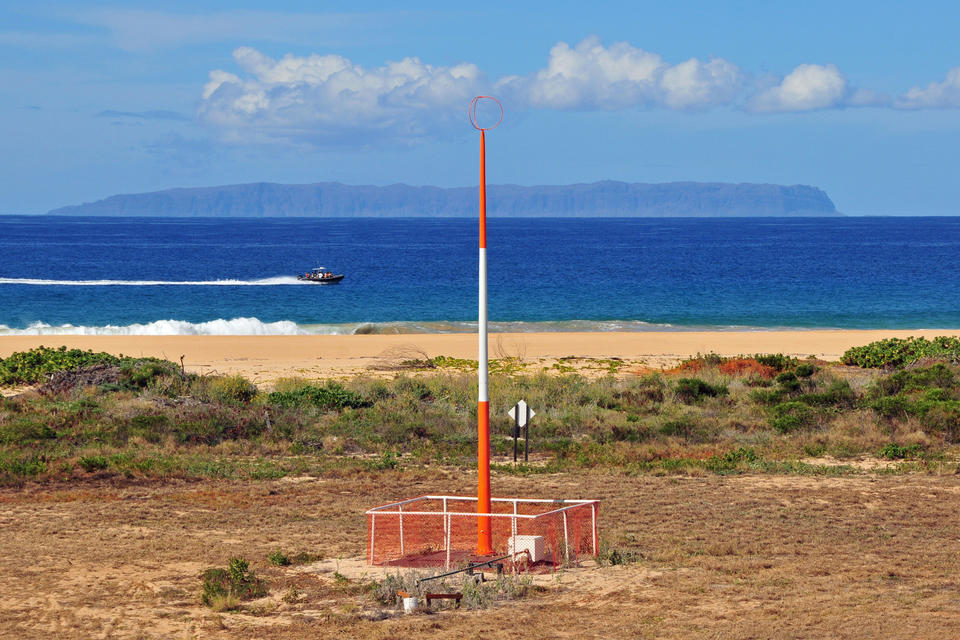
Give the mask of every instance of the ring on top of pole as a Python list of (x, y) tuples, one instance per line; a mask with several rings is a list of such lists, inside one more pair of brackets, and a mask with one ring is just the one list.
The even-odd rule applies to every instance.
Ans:
[[(502, 105), (498, 99), (491, 96), (480, 95), (473, 98), (470, 104), (468, 111), (469, 118), (472, 125), (475, 129), (482, 131), (491, 130), (497, 128), (501, 123), (503, 119), (503, 110)], [(499, 117), (496, 122), (491, 126), (483, 127), (479, 126), (477, 119), (477, 107), (479, 102), (486, 99), (491, 100), (497, 105), (499, 112)]]

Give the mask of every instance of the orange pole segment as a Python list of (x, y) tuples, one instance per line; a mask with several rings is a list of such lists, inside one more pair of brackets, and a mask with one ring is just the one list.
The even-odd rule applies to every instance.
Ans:
[[(490, 472), (489, 419), (489, 403), (481, 400), (478, 404), (478, 496), (477, 513), (491, 513)], [(477, 555), (489, 555), (493, 553), (492, 542), (491, 517), (480, 515), (478, 519), (478, 532)]]

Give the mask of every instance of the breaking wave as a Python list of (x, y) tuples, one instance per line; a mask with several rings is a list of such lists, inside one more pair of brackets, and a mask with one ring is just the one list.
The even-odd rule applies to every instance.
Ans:
[(22, 329), (11, 328), (5, 325), (0, 325), (0, 336), (7, 335), (176, 335), (297, 335), (303, 333), (293, 321), (282, 321), (265, 323), (256, 318), (236, 318), (231, 320), (219, 319), (206, 322), (194, 323), (177, 320), (160, 320), (143, 324), (92, 326), (79, 326), (70, 324), (52, 325), (41, 322), (35, 322)]
[[(361, 335), (477, 333), (477, 322), (442, 321), (424, 322), (407, 321), (330, 324), (301, 324), (288, 320), (264, 322), (256, 318), (243, 317), (195, 323), (181, 320), (169, 319), (123, 325), (90, 326), (67, 324), (53, 325), (42, 322), (35, 322), (23, 328), (14, 328), (0, 324), (0, 336), (55, 335), (141, 335), (148, 336), (193, 335)], [(710, 331), (743, 330), (771, 330), (767, 328), (739, 326), (680, 326), (648, 323), (640, 321), (601, 321), (573, 320), (568, 321), (516, 322), (491, 322), (488, 329), (493, 333), (577, 332)]]

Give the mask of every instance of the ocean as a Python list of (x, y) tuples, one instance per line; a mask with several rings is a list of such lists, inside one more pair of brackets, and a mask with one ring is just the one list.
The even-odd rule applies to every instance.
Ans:
[[(477, 221), (419, 218), (400, 219), (169, 219), (1, 216), (0, 221), (0, 334), (325, 334), (477, 331)], [(960, 218), (955, 217), (867, 218), (594, 219), (492, 218), (488, 221), (489, 305), (491, 331), (607, 331), (772, 329), (777, 328), (960, 328)], [(299, 283), (295, 276), (319, 264), (346, 276), (340, 285)]]

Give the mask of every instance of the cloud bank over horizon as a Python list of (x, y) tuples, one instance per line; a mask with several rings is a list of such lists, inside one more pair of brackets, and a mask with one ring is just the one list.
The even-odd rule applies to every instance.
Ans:
[(854, 87), (835, 64), (802, 63), (783, 76), (755, 76), (722, 57), (704, 61), (694, 57), (672, 65), (659, 55), (620, 41), (607, 47), (593, 35), (573, 46), (561, 41), (550, 49), (546, 66), (527, 75), (508, 75), (492, 81), (476, 64), (465, 62), (451, 66), (433, 66), (413, 56), (377, 67), (365, 67), (337, 54), (298, 56), (289, 53), (278, 61), (247, 45), (233, 51), (239, 74), (215, 68), (204, 86), (198, 111), (199, 120), (217, 130), (225, 141), (238, 143), (283, 141), (319, 145), (364, 144), (374, 139), (408, 143), (442, 135), (451, 125), (460, 123), (464, 107), (474, 95), (493, 93), (521, 109), (544, 109), (577, 111), (613, 111), (631, 109), (658, 109), (693, 111), (727, 108), (758, 114), (793, 113), (864, 107), (883, 107), (899, 109), (960, 108), (960, 66), (949, 70), (944, 81), (914, 87), (896, 99), (872, 90)]
[(744, 77), (737, 66), (719, 57), (704, 63), (695, 57), (673, 66), (657, 55), (621, 41), (605, 48), (597, 37), (589, 37), (573, 47), (561, 41), (550, 50), (547, 67), (525, 77), (507, 76), (496, 83), (494, 89), (522, 104), (535, 108), (583, 110), (615, 110), (637, 107), (664, 107), (674, 109), (700, 109), (729, 104), (736, 98)]
[(199, 114), (201, 121), (223, 129), (229, 138), (263, 141), (275, 138), (321, 143), (347, 143), (362, 133), (376, 133), (388, 139), (413, 140), (426, 136), (452, 116), (453, 110), (459, 117), (472, 96), (488, 86), (485, 76), (476, 65), (464, 63), (450, 67), (435, 67), (412, 57), (373, 68), (366, 68), (338, 55), (286, 56), (278, 61), (250, 47), (240, 47), (232, 53), (244, 77), (221, 70), (211, 71), (203, 90)]

